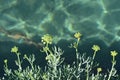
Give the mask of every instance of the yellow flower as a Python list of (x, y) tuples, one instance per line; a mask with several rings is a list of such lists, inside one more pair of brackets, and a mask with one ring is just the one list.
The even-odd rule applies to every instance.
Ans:
[(97, 71), (98, 73), (102, 71), (102, 68), (97, 68)]
[(14, 46), (11, 50), (11, 52), (17, 53), (18, 51), (18, 47)]
[(6, 59), (5, 58), (4, 63), (7, 63), (9, 61)]
[(23, 58), (26, 59), (28, 58), (26, 54), (25, 53)]
[(48, 78), (48, 76), (45, 72), (42, 77), (44, 79), (42, 80), (47, 80)]
[(78, 32), (74, 34), (74, 37), (78, 39), (81, 39), (79, 38), (83, 35), (82, 34)]
[(92, 49), (95, 51), (101, 50), (99, 49), (101, 48), (97, 45), (93, 45)]
[(49, 60), (47, 61), (52, 60), (53, 60), (54, 56), (53, 54), (50, 54), (46, 56), (46, 60)]
[(114, 49), (114, 51), (111, 51), (111, 56), (115, 57), (118, 53), (118, 51), (117, 53)]
[(52, 44), (52, 38), (53, 40), (52, 36), (51, 36), (48, 34), (47, 34), (43, 36), (42, 39), (43, 44)]

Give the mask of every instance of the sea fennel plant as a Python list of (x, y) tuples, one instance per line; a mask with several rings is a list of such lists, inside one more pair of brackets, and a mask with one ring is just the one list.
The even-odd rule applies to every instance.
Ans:
[[(118, 80), (117, 71), (115, 68), (116, 62), (116, 57), (118, 53), (114, 50), (110, 52), (112, 57), (112, 66), (108, 73), (103, 73), (102, 70), (103, 70), (98, 63), (97, 65), (95, 59), (98, 51), (101, 50), (99, 46), (95, 44), (92, 46), (91, 46), (93, 51), (93, 55), (91, 56), (86, 56), (86, 53), (81, 54), (79, 51), (79, 44), (82, 34), (78, 32), (74, 34), (74, 36), (76, 40), (73, 44), (71, 44), (70, 48), (74, 48), (75, 50), (76, 60), (71, 64), (65, 63), (64, 60), (66, 58), (62, 58), (62, 55), (65, 54), (60, 48), (55, 46), (53, 47), (51, 47), (52, 41), (55, 38), (48, 34), (44, 35), (43, 36), (41, 39), (41, 43), (45, 45), (43, 47), (41, 51), (41, 52), (46, 54), (45, 59), (47, 61), (47, 65), (46, 65), (43, 70), (39, 65), (37, 65), (34, 63), (36, 59), (34, 54), (30, 54), (29, 56), (26, 54), (25, 53), (22, 59), (21, 55), (22, 56), (17, 46), (15, 46), (12, 48), (11, 49), (11, 53), (14, 53), (15, 56), (16, 54), (17, 60), (15, 60), (15, 63), (17, 67), (17, 69), (9, 69), (9, 65), (8, 64), (9, 62), (6, 58), (4, 61), (4, 71), (5, 73), (2, 79), (1, 77), (1, 80), (114, 80), (114, 77)], [(24, 60), (28, 61), (29, 65), (25, 68), (22, 67), (23, 62)], [(92, 72), (94, 69), (97, 73)]]

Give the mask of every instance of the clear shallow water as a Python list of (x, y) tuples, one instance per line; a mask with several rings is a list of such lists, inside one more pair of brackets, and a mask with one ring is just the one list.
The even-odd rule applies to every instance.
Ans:
[[(101, 45), (101, 47), (105, 47), (105, 49), (103, 48), (103, 53), (109, 52), (109, 50), (117, 49), (119, 53), (119, 51), (120, 33), (120, 22), (119, 24), (120, 18), (120, 1), (118, 0), (111, 1), (109, 0), (50, 0), (0, 0), (0, 35), (1, 49), (0, 47), (2, 59), (6, 58), (6, 57), (10, 52), (10, 48), (15, 45), (17, 44), (18, 45), (29, 44), (29, 41), (32, 41), (36, 43), (40, 42), (40, 37), (45, 34), (49, 34), (53, 35), (54, 39), (54, 43), (61, 45), (58, 43), (64, 43), (65, 45), (65, 41), (60, 41), (63, 40), (67, 40), (69, 41), (73, 39), (73, 34), (78, 31), (82, 33), (83, 35), (81, 42), (81, 46), (83, 47), (82, 52), (92, 52), (87, 49), (90, 49), (91, 45), (99, 43), (97, 44)], [(27, 52), (31, 53), (33, 52), (29, 51)], [(68, 53), (68, 57), (72, 57), (69, 55)], [(63, 47), (63, 45), (60, 46)], [(2, 60), (1, 63), (3, 63)], [(101, 54), (104, 55), (106, 54)]]
[(0, 5), (0, 40), (2, 41), (6, 40), (6, 37), (11, 41), (11, 37), (6, 36), (8, 35), (14, 36), (16, 34), (24, 36), (29, 39), (31, 39), (35, 36), (37, 36), (39, 37), (44, 34), (48, 33), (56, 37), (54, 42), (57, 43), (59, 40), (64, 39), (70, 40), (71, 38), (71, 34), (72, 34), (78, 31), (82, 33), (84, 37), (84, 39), (92, 38), (96, 37), (102, 40), (108, 45), (115, 41), (119, 41), (120, 37), (120, 28), (119, 24), (120, 16), (120, 5), (119, 7), (120, 1), (116, 0), (112, 1), (106, 0), (61, 0), (50, 0), (52, 1), (46, 0), (19, 0), (21, 1), (15, 0), (1, 0)]

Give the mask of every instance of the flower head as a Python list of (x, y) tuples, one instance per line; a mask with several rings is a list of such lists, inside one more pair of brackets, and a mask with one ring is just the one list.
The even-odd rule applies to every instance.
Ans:
[(16, 53), (18, 52), (18, 47), (14, 46), (11, 50), (11, 52)]
[(93, 45), (92, 49), (95, 51), (99, 51), (100, 49), (101, 48), (97, 45)]
[(46, 60), (49, 60), (47, 61), (52, 60), (53, 60), (54, 56), (53, 54), (50, 54), (46, 56)]
[(26, 54), (25, 53), (23, 58), (26, 59), (28, 58)]
[(97, 68), (97, 71), (98, 73), (102, 71), (102, 68)]
[(43, 36), (42, 39), (43, 44), (52, 44), (52, 40), (53, 40), (52, 36), (48, 34), (47, 34)]
[(4, 63), (7, 63), (9, 61), (6, 59), (5, 58)]
[(78, 32), (74, 34), (74, 37), (78, 39), (81, 39), (79, 38), (83, 35), (79, 32)]
[(115, 57), (118, 53), (118, 51), (117, 53), (114, 49), (114, 51), (111, 51), (111, 56)]

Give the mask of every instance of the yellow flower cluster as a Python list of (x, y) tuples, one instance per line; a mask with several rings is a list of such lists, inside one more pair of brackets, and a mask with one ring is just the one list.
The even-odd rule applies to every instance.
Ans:
[(92, 49), (95, 51), (95, 52), (100, 50), (100, 47), (97, 45), (93, 45)]
[(44, 44), (52, 44), (52, 40), (53, 40), (52, 36), (48, 34), (44, 35), (41, 39), (43, 40), (40, 41)]
[(50, 54), (46, 56), (46, 60), (52, 60), (54, 56), (53, 54)]
[(114, 51), (111, 51), (111, 56), (115, 57), (118, 53), (118, 51), (117, 53), (114, 49)]
[(18, 52), (18, 47), (14, 46), (11, 50), (11, 52), (16, 53)]
[(102, 70), (103, 69), (99, 67), (98, 69), (97, 67), (97, 71), (99, 74)]
[(79, 38), (83, 35), (82, 34), (78, 32), (74, 34), (74, 37), (78, 39), (81, 39)]
[(7, 63), (9, 61), (6, 59), (5, 58), (4, 63)]
[(115, 64), (116, 62), (115, 57), (117, 56), (118, 52), (116, 52), (115, 50), (110, 52), (112, 57), (112, 64)]

